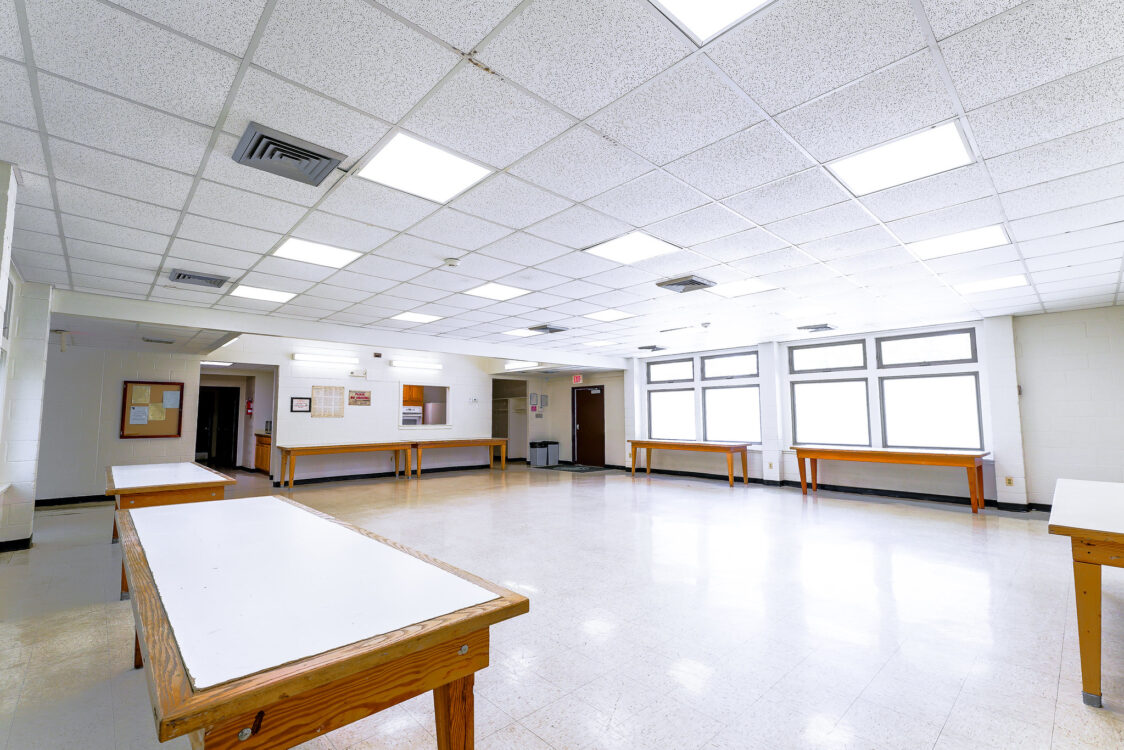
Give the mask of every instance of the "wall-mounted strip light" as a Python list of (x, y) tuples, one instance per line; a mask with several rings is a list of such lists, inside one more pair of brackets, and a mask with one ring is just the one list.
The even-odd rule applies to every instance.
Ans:
[(295, 361), (312, 362), (334, 364), (345, 364), (354, 365), (359, 364), (359, 358), (352, 356), (335, 355), (295, 353), (291, 356)]
[(438, 362), (413, 360), (391, 360), (391, 366), (399, 368), (414, 369), (437, 370), (443, 369), (443, 364)]
[(204, 360), (199, 363), (204, 366), (219, 367), (228, 367), (232, 365), (232, 362), (216, 361), (210, 361)]

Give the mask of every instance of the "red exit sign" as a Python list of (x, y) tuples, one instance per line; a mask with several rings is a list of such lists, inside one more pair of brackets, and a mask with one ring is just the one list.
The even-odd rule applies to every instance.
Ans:
[(572, 376), (572, 384), (579, 384), (583, 383), (583, 377), (580, 373)]

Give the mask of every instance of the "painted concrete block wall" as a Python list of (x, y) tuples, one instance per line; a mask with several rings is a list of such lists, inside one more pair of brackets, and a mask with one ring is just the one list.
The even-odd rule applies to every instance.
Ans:
[[(105, 490), (105, 468), (111, 465), (187, 461), (194, 459), (197, 418), (200, 355), (151, 353), (69, 346), (65, 353), (53, 346), (47, 354), (46, 399), (43, 410), (42, 469), (39, 473), (38, 498), (45, 499), (102, 495)], [(183, 416), (181, 438), (120, 439), (119, 435), (123, 384), (124, 380), (143, 380), (184, 382)]]
[(12, 485), (3, 495), (3, 503), (0, 507), (0, 541), (30, 538), (33, 533), (34, 501), (37, 495), (37, 485), (48, 336), (49, 338), (51, 288), (47, 285), (22, 283), (13, 272), (14, 298), (7, 361), (7, 382), (4, 394), (4, 423), (0, 443), (3, 459), (1, 480)]
[(1032, 503), (1051, 504), (1056, 479), (1063, 478), (1124, 482), (1124, 306), (1091, 309), (1014, 318), (1014, 336), (1018, 381), (1022, 388), (1020, 403), (1027, 500)]
[[(529, 379), (529, 392), (545, 393), (549, 399), (549, 405), (542, 412), (545, 416), (539, 420), (529, 413), (530, 440), (556, 440), (559, 444), (559, 459), (565, 461), (573, 461), (572, 430), (572, 390), (575, 386), (572, 382), (572, 375), (578, 373), (567, 373), (559, 375)], [(608, 465), (625, 465), (627, 452), (625, 429), (625, 406), (624, 373), (620, 372), (605, 373), (582, 373), (583, 381), (580, 387), (599, 386), (605, 389), (605, 460)]]

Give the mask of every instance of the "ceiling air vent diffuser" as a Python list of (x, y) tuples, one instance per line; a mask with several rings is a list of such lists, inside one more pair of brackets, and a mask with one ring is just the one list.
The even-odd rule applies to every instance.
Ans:
[(547, 324), (543, 324), (530, 327), (529, 330), (548, 334), (562, 332), (568, 330), (567, 328)]
[(345, 159), (345, 155), (261, 125), (255, 122), (250, 122), (233, 153), (232, 159), (239, 163), (306, 184), (317, 186)]
[(229, 279), (229, 277), (211, 275), (177, 269), (170, 271), (169, 278), (170, 280), (177, 283), (197, 285), (212, 288), (221, 288)]
[(175, 341), (170, 339), (164, 339), (142, 336), (142, 341), (148, 343), (167, 345), (175, 344)]
[(642, 350), (648, 350), (654, 352), (664, 350), (666, 347), (655, 345), (645, 345), (643, 346), (637, 347)]
[(697, 276), (692, 275), (683, 277), (657, 282), (657, 286), (668, 289), (675, 292), (684, 293), (707, 288), (715, 285), (715, 282), (710, 281)]
[(815, 324), (800, 326), (796, 329), (799, 330), (811, 332), (822, 332), (834, 330), (834, 326), (824, 323), (819, 324)]

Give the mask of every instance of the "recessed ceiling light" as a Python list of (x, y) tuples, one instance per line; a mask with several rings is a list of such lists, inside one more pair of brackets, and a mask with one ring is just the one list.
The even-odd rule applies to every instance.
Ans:
[(506, 330), (505, 335), (520, 337), (529, 337), (543, 334), (541, 331), (534, 331), (525, 327), (524, 329), (518, 329), (507, 331)]
[(309, 263), (337, 268), (342, 268), (360, 256), (359, 252), (294, 238), (288, 238), (273, 252), (276, 256)]
[(826, 165), (846, 186), (857, 197), (969, 164), (975, 161), (957, 122), (952, 121), (842, 158)]
[(528, 293), (530, 291), (493, 282), (489, 282), (473, 289), (463, 292), (466, 294), (501, 301), (505, 301)]
[(911, 243), (905, 245), (919, 260), (926, 260), (1009, 244), (1010, 240), (1002, 224), (1000, 224), (960, 232)]
[(443, 204), (478, 182), (493, 171), (442, 149), (430, 145), (399, 131), (358, 173), (360, 177)]
[(525, 361), (512, 361), (505, 362), (504, 369), (510, 371), (534, 368), (541, 366), (539, 362)]
[(970, 294), (1014, 288), (1028, 285), (1025, 275), (1018, 274), (1014, 275), (964, 283), (955, 286), (954, 289), (962, 294)]
[(589, 248), (585, 252), (623, 264), (630, 264), (680, 250), (680, 248), (656, 238), (641, 231), (634, 231), (625, 235)]
[(665, 12), (699, 44), (704, 44), (718, 34), (772, 1), (766, 0), (653, 0), (654, 4)]
[(219, 367), (228, 367), (232, 365), (232, 362), (216, 361), (212, 361), (204, 360), (199, 363), (204, 366)]
[(233, 296), (282, 303), (287, 302), (297, 295), (291, 293), (245, 285), (238, 285), (229, 293)]
[(442, 316), (438, 316), (412, 312), (404, 312), (394, 316), (390, 319), (395, 320), (419, 323), (427, 323), (436, 321), (442, 319)]
[(633, 317), (635, 315), (615, 309), (606, 309), (600, 311), (583, 315), (585, 317), (604, 322), (611, 322)]
[(727, 298), (732, 298), (775, 289), (778, 288), (760, 280), (751, 278), (740, 281), (732, 282), (721, 284), (711, 287), (708, 291)]

